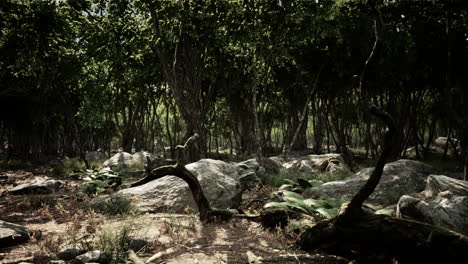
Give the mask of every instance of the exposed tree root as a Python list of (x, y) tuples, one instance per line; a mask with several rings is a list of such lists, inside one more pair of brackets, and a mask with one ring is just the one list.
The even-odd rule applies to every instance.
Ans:
[[(329, 254), (336, 254), (351, 259), (360, 258), (364, 255), (371, 254), (387, 257), (387, 261), (391, 261), (394, 257), (400, 263), (468, 263), (468, 238), (460, 234), (424, 223), (381, 215), (376, 215), (363, 212), (350, 219), (343, 220), (338, 217), (333, 219), (321, 222), (307, 230), (300, 237), (298, 244), (301, 248), (307, 251), (318, 249), (323, 250)], [(361, 259), (360, 263), (375, 263), (376, 259)], [(383, 259), (378, 263), (385, 263)]]

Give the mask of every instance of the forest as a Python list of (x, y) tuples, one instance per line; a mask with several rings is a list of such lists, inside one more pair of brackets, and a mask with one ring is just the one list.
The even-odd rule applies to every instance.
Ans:
[(287, 263), (468, 263), (468, 6), (463, 0), (5, 0), (0, 2), (0, 263)]

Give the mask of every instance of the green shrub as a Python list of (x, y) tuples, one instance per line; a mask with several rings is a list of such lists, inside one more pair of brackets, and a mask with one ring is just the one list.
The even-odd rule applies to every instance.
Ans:
[(135, 208), (131, 198), (125, 195), (118, 194), (114, 194), (99, 201), (90, 204), (90, 206), (95, 212), (107, 215), (130, 215), (134, 213), (136, 209)]
[(279, 189), (282, 190), (287, 190), (298, 193), (302, 193), (308, 188), (314, 187), (319, 185), (323, 183), (322, 181), (318, 180), (307, 180), (303, 178), (298, 178), (294, 181), (289, 179), (284, 179), (285, 184), (281, 185)]
[[(344, 201), (338, 199), (330, 198), (326, 198), (314, 199), (310, 198), (306, 199), (299, 194), (289, 191), (282, 191), (283, 195), (283, 202), (270, 202), (264, 205), (263, 209), (273, 208), (282, 209), (286, 209), (302, 213), (313, 216), (318, 214), (325, 218), (330, 219), (336, 216), (339, 212)], [(364, 204), (362, 209), (371, 213), (375, 213), (379, 210), (377, 208), (369, 204)]]
[(115, 172), (111, 170), (103, 170), (99, 171), (95, 170), (86, 170), (85, 172), (79, 173), (78, 172), (78, 176), (85, 182), (82, 185), (83, 192), (89, 195), (96, 195), (101, 194), (107, 191), (111, 188), (115, 188), (121, 185), (122, 179), (119, 173)]
[(319, 214), (326, 218), (331, 218), (335, 217), (338, 213), (343, 202), (343, 201), (336, 199), (324, 199), (316, 199), (308, 198), (310, 199), (305, 199), (300, 195), (296, 193), (288, 191), (282, 191), (283, 195), (284, 202), (270, 202), (264, 205), (264, 209), (273, 208), (278, 208), (287, 209), (310, 215), (314, 215)]
[(64, 176), (69, 175), (75, 172), (79, 172), (85, 170), (86, 168), (85, 163), (78, 158), (69, 158), (71, 159), (66, 158), (60, 163), (54, 167), (53, 172), (56, 175), (60, 176)]

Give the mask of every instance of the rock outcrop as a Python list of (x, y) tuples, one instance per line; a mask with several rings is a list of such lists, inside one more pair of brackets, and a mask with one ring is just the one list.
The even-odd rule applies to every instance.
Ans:
[(146, 156), (153, 160), (153, 156), (150, 152), (141, 151), (136, 153), (132, 154), (125, 152), (119, 152), (103, 163), (103, 167), (109, 167), (111, 168), (119, 166), (129, 166), (143, 168), (146, 162)]
[(443, 175), (429, 175), (427, 182), (426, 189), (422, 192), (416, 195), (411, 196), (407, 195), (401, 197), (398, 203), (397, 210), (397, 217), (410, 218), (453, 230), (462, 234), (468, 235), (468, 182), (451, 178)]
[(50, 194), (58, 190), (61, 186), (65, 185), (65, 182), (59, 180), (55, 180), (48, 177), (35, 177), (32, 182), (21, 184), (16, 186), (9, 190), (9, 193), (13, 195), (34, 194)]
[(282, 164), (282, 170), (288, 172), (293, 173), (299, 175), (303, 175), (307, 176), (316, 175), (320, 173), (350, 173), (350, 169), (346, 164), (340, 154), (324, 154), (322, 155), (310, 155), (299, 157), (291, 157), (286, 161), (279, 157), (273, 157), (269, 159), (273, 159), (272, 160)]
[[(369, 197), (368, 202), (375, 203), (385, 206), (396, 204), (402, 195), (419, 192), (424, 190), (427, 177), (433, 170), (431, 166), (421, 162), (403, 159), (385, 165), (381, 180), (373, 194)], [(360, 189), (366, 182), (375, 168), (366, 168), (342, 181), (332, 181), (307, 190), (306, 189), (305, 196), (324, 196), (339, 199), (346, 201), (351, 199)]]
[[(182, 180), (174, 176), (167, 176), (160, 179), (152, 181), (143, 185), (122, 190), (111, 195), (114, 196), (125, 196), (133, 200), (137, 208), (141, 212), (158, 212), (165, 211), (182, 213), (187, 208), (197, 209), (190, 190), (187, 184)], [(234, 164), (230, 164), (219, 160), (204, 159), (187, 165), (186, 168), (194, 174), (198, 179), (203, 190), (209, 201), (211, 206), (217, 208), (237, 208), (241, 200), (241, 188), (238, 180), (240, 171), (238, 166)], [(94, 199), (90, 204), (91, 207), (98, 207), (110, 199), (110, 196), (102, 196)]]
[(17, 245), (24, 242), (28, 241), (30, 237), (31, 231), (25, 227), (23, 226), (7, 222), (0, 220), (0, 248), (2, 248)]

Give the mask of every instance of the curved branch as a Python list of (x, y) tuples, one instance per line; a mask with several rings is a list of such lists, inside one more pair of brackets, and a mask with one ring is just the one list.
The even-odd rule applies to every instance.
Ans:
[(177, 164), (172, 166), (163, 166), (153, 170), (144, 178), (141, 180), (132, 184), (131, 187), (134, 187), (142, 185), (154, 180), (156, 180), (166, 176), (175, 176), (185, 181), (188, 185), (190, 189), (199, 211), (200, 215), (200, 221), (205, 222), (210, 221), (210, 217), (211, 219), (213, 210), (210, 207), (209, 202), (205, 195), (197, 178), (188, 170), (183, 165)]
[(373, 193), (379, 182), (383, 173), (383, 169), (388, 159), (392, 152), (393, 148), (392, 143), (397, 135), (397, 131), (395, 123), (392, 117), (386, 112), (379, 108), (374, 105), (369, 106), (369, 111), (375, 116), (384, 122), (387, 127), (384, 137), (384, 139), (382, 151), (376, 163), (375, 168), (368, 180), (365, 184), (359, 191), (352, 199), (347, 208), (344, 214), (360, 210), (365, 200)]
[(177, 164), (181, 165), (185, 165), (186, 161), (187, 161), (186, 156), (186, 154), (192, 145), (198, 140), (199, 136), (196, 132), (194, 135), (187, 139), (187, 140), (184, 145), (177, 145), (175, 149), (176, 149), (177, 153)]

